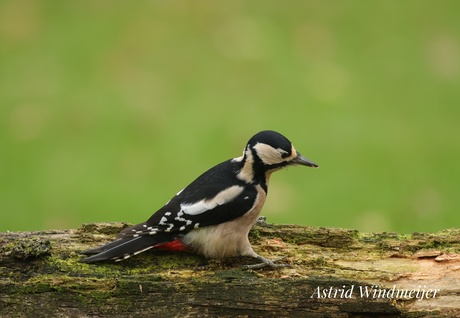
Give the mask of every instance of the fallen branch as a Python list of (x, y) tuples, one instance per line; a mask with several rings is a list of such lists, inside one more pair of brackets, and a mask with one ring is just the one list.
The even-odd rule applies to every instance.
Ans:
[(394, 233), (363, 233), (353, 230), (282, 225), (264, 227), (256, 226), (251, 232), (251, 241), (256, 251), (272, 259), (287, 255), (283, 261), (290, 263), (290, 267), (277, 270), (242, 270), (241, 266), (255, 261), (250, 258), (235, 258), (224, 260), (208, 260), (195, 255), (149, 251), (120, 263), (109, 262), (91, 265), (80, 263), (80, 251), (111, 240), (127, 223), (87, 224), (76, 230), (59, 230), (35, 232), (0, 233), (0, 316), (67, 317), (93, 316), (102, 317), (163, 317), (266, 316), (273, 317), (308, 316), (321, 317), (325, 314), (335, 317), (382, 315), (405, 317), (447, 317), (460, 316), (460, 229), (451, 229), (432, 234), (420, 233), (401, 235)]

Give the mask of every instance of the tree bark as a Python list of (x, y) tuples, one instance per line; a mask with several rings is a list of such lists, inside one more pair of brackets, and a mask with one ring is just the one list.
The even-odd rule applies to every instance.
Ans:
[(264, 256), (273, 259), (286, 256), (283, 261), (291, 266), (280, 269), (243, 270), (240, 266), (256, 262), (250, 258), (234, 258), (223, 260), (208, 260), (196, 255), (158, 251), (148, 251), (122, 262), (91, 264), (80, 263), (80, 251), (109, 241), (127, 224), (123, 223), (86, 224), (75, 230), (57, 230), (34, 232), (0, 233), (0, 317), (254, 317), (392, 317), (460, 317), (460, 229), (451, 229), (432, 234), (418, 233), (403, 235), (392, 233), (362, 233), (355, 230), (284, 225), (255, 226), (249, 235), (255, 250)]

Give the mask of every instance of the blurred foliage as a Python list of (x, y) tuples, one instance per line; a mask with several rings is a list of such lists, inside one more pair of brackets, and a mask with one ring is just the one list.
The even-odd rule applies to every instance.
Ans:
[(62, 1), (2, 0), (0, 6), (0, 230), (27, 230), (51, 228), (74, 228), (85, 222), (117, 221), (142, 222), (179, 190), (212, 165), (240, 154), (247, 140), (259, 130), (274, 129), (286, 135), (303, 155), (320, 164), (319, 170), (296, 167), (276, 174), (271, 178), (270, 193), (263, 213), (269, 222), (344, 227), (370, 231), (430, 231), (459, 226), (460, 134), (460, 2), (415, 0), (337, 1), (124, 1), (104, 0)]

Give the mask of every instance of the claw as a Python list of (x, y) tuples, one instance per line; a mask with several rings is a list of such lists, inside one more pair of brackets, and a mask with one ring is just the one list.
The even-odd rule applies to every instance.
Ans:
[(269, 227), (269, 225), (266, 221), (266, 217), (264, 216), (259, 216), (257, 219), (255, 224), (259, 226), (265, 227)]
[(242, 268), (245, 269), (258, 269), (266, 267), (277, 268), (287, 267), (291, 265), (287, 264), (275, 264), (275, 262), (282, 260), (286, 258), (286, 256), (273, 260), (274, 261), (265, 258), (259, 255), (258, 255), (254, 257), (262, 261), (262, 263), (250, 265), (243, 265)]

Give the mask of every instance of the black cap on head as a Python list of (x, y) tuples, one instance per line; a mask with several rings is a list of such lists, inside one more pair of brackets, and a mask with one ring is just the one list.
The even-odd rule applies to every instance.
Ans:
[(254, 135), (248, 142), (249, 146), (254, 146), (258, 143), (263, 143), (269, 145), (275, 149), (279, 148), (285, 151), (290, 154), (291, 153), (292, 145), (290, 141), (285, 137), (279, 133), (272, 130), (264, 130)]

